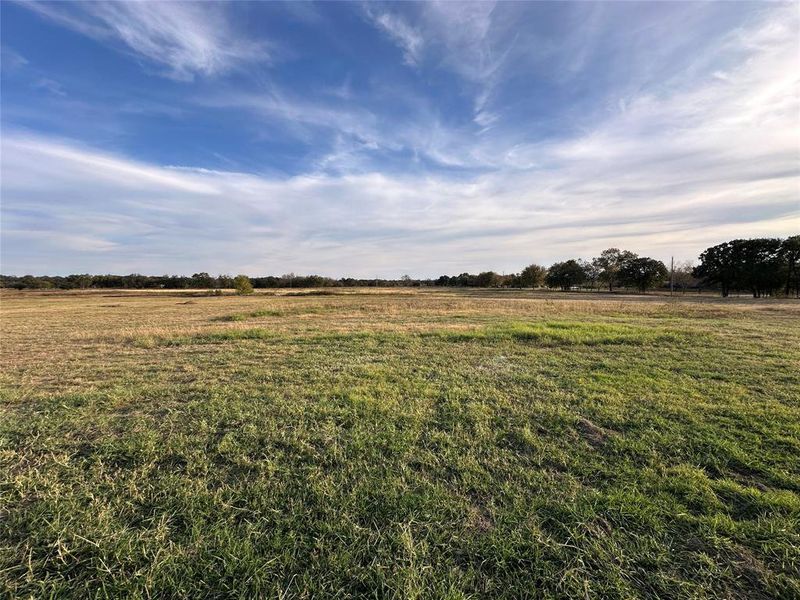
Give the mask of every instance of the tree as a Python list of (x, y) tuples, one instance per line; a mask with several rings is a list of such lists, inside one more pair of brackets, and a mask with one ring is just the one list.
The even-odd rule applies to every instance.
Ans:
[(737, 239), (708, 248), (700, 256), (700, 264), (693, 272), (695, 276), (703, 278), (706, 282), (720, 285), (722, 296), (727, 298), (731, 289), (750, 290), (754, 297), (771, 294), (781, 287), (785, 281), (783, 272), (786, 267), (786, 261), (781, 240), (773, 238), (757, 238), (755, 239)]
[(579, 286), (586, 280), (586, 274), (582, 265), (573, 258), (567, 261), (553, 264), (548, 271), (545, 281), (548, 287), (558, 287), (565, 291), (574, 286)]
[(665, 280), (669, 275), (667, 268), (661, 261), (646, 257), (639, 257), (627, 261), (618, 273), (618, 279), (623, 285), (637, 288), (644, 293), (648, 289)]
[(584, 283), (593, 290), (595, 288), (596, 284), (599, 279), (601, 271), (599, 267), (592, 261), (587, 261), (580, 258), (577, 262), (580, 264), (584, 271), (585, 275), (585, 279)]
[(694, 268), (692, 261), (684, 261), (675, 264), (673, 272), (673, 279), (674, 287), (683, 293), (690, 288), (697, 287), (700, 282), (698, 278), (694, 276), (693, 272)]
[(488, 271), (478, 274), (475, 278), (475, 285), (478, 287), (497, 287), (500, 282), (500, 276), (496, 273), (492, 271)]
[(785, 239), (782, 243), (780, 252), (785, 271), (785, 293), (787, 297), (790, 296), (792, 288), (794, 288), (795, 296), (800, 298), (800, 235), (796, 235)]
[(518, 280), (518, 276), (515, 274), (504, 274), (500, 275), (497, 275), (497, 281), (494, 287), (508, 288), (509, 287), (519, 287)]
[(774, 294), (775, 290), (779, 289), (783, 281), (781, 254), (781, 240), (774, 238), (758, 238), (746, 240), (736, 240), (732, 241), (734, 258), (737, 288), (750, 290), (754, 298)]
[(547, 269), (540, 265), (532, 264), (524, 268), (519, 276), (519, 285), (522, 287), (526, 287), (533, 288), (542, 286), (547, 274)]
[(442, 275), (435, 281), (434, 285), (439, 286), (449, 286), (454, 284), (451, 284), (451, 277), (446, 275)]
[(205, 289), (214, 287), (215, 283), (214, 279), (207, 272), (202, 272), (193, 274), (191, 278), (193, 283), (191, 284), (193, 288), (201, 288)]
[(233, 281), (233, 284), (237, 294), (240, 295), (248, 295), (253, 293), (253, 287), (251, 282), (249, 278), (245, 275), (240, 274), (235, 277)]
[(66, 283), (65, 287), (72, 288), (84, 289), (88, 289), (92, 284), (94, 279), (91, 275), (87, 274), (77, 274), (73, 275), (66, 276)]
[(30, 275), (25, 275), (20, 280), (22, 285), (22, 289), (50, 289), (55, 287), (52, 281), (45, 277), (37, 277)]
[(693, 275), (710, 284), (720, 284), (721, 296), (728, 297), (732, 286), (735, 282), (736, 271), (733, 259), (733, 242), (726, 242), (706, 249), (699, 257), (700, 263), (693, 271)]
[(458, 275), (453, 278), (453, 284), (459, 286), (465, 286), (472, 287), (477, 285), (476, 281), (478, 276), (465, 272)]
[(621, 269), (630, 261), (638, 257), (636, 254), (626, 250), (621, 250), (617, 248), (609, 248), (600, 253), (599, 257), (593, 259), (592, 264), (598, 271), (598, 279), (608, 285), (609, 292), (612, 292), (614, 287), (618, 285), (618, 276)]

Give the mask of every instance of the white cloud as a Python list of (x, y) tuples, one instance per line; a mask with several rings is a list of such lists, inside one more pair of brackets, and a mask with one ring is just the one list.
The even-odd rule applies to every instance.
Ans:
[(425, 4), (422, 16), (422, 21), (429, 37), (434, 40), (443, 49), (443, 59), (448, 66), (467, 79), (480, 83), (487, 83), (503, 62), (505, 53), (505, 45), (510, 39), (501, 40), (493, 30), (494, 23), (493, 16), (496, 6), (496, 2), (470, 2), (462, 3), (438, 1)]
[(233, 92), (197, 97), (196, 102), (205, 107), (248, 109), (266, 121), (272, 122), (284, 127), (296, 127), (295, 131), (302, 135), (304, 126), (335, 130), (347, 135), (366, 140), (374, 138), (376, 117), (370, 112), (344, 100), (329, 102), (317, 101), (288, 94), (274, 86), (260, 93), (244, 92)]
[[(383, 122), (367, 110), (342, 102), (327, 104), (277, 93), (229, 96), (206, 101), (224, 107), (245, 107), (271, 121), (303, 127), (332, 129), (337, 141), (333, 151), (306, 174), (283, 178), (147, 164), (71, 142), (6, 130), (2, 140), (3, 271), (11, 273), (91, 271), (194, 272), (200, 270), (254, 273), (315, 272), (332, 275), (395, 276), (403, 272), (426, 275), (488, 269), (512, 271), (531, 261), (548, 262), (572, 256), (590, 256), (613, 244), (663, 259), (691, 259), (709, 245), (735, 237), (797, 234), (800, 229), (800, 85), (797, 72), (797, 13), (778, 10), (728, 38), (725, 77), (713, 76), (718, 66), (674, 77), (669, 87), (625, 95), (624, 105), (587, 130), (561, 139), (528, 141), (514, 131), (494, 127), (480, 136), (445, 126), (422, 108), (415, 123)], [(371, 155), (392, 150), (412, 151), (440, 163), (476, 169), (465, 172), (395, 176), (382, 171)], [(477, 113), (478, 125), (491, 126), (493, 113)]]
[(797, 230), (799, 212), (796, 174), (769, 173), (774, 164), (755, 164), (739, 173), (718, 169), (704, 177), (675, 179), (671, 171), (647, 162), (636, 173), (597, 169), (592, 158), (575, 157), (562, 167), (548, 172), (504, 171), (464, 180), (425, 176), (391, 177), (377, 173), (337, 176), (301, 176), (277, 179), (238, 173), (148, 165), (68, 143), (11, 132), (4, 135), (2, 153), (3, 270), (7, 272), (128, 271), (154, 272), (239, 271), (270, 273), (290, 270), (334, 275), (393, 276), (398, 269), (424, 275), (482, 269), (514, 270), (531, 260), (546, 262), (573, 255), (589, 256), (608, 245), (620, 245), (659, 257), (693, 258), (701, 248), (729, 237), (760, 234), (787, 235)]
[(210, 76), (230, 71), (243, 63), (268, 59), (268, 54), (264, 44), (244, 39), (231, 27), (223, 5), (209, 2), (193, 2), (123, 1), (103, 2), (59, 3), (26, 2), (22, 5), (55, 22), (102, 42), (121, 42), (133, 53), (167, 69), (164, 74), (176, 79), (189, 80), (197, 74)]
[(0, 59), (2, 62), (2, 68), (6, 71), (11, 71), (19, 69), (29, 64), (29, 61), (23, 56), (7, 46), (2, 46), (0, 49)]
[(367, 16), (377, 27), (383, 31), (403, 50), (404, 62), (409, 65), (417, 65), (421, 59), (424, 46), (424, 40), (420, 32), (399, 15), (384, 11), (378, 10), (366, 4)]
[(37, 80), (34, 85), (35, 88), (44, 90), (52, 94), (59, 96), (65, 96), (67, 95), (60, 83), (50, 78), (42, 77)]
[[(497, 4), (492, 1), (456, 2), (436, 1), (423, 4), (413, 24), (399, 14), (378, 9), (367, 4), (367, 13), (375, 26), (387, 33), (403, 51), (405, 64), (414, 65), (421, 63), (426, 53), (443, 67), (459, 75), (475, 89), (475, 121), (480, 124), (489, 113), (484, 110), (490, 99), (500, 71), (507, 58), (509, 49), (514, 40), (503, 27), (498, 27), (492, 18)], [(509, 2), (508, 12), (514, 11)]]

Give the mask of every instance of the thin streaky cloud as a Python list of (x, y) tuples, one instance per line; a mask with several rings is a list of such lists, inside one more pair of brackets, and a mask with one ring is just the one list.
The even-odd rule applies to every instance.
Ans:
[(183, 80), (192, 79), (196, 74), (210, 76), (227, 72), (244, 63), (268, 60), (269, 56), (266, 41), (253, 41), (242, 38), (228, 23), (225, 12), (219, 4), (208, 2), (82, 2), (37, 2), (22, 4), (44, 17), (101, 42), (121, 42), (131, 51), (149, 61), (166, 67), (164, 75)]
[[(90, 5), (9, 5), (4, 9), (3, 50), (26, 58), (3, 73), (2, 200), (2, 270), (11, 274), (87, 272), (315, 272), (335, 276), (393, 277), (403, 272), (424, 276), (480, 270), (515, 271), (527, 264), (590, 256), (611, 245), (662, 258), (694, 259), (704, 247), (734, 237), (795, 235), (800, 227), (800, 20), (793, 4), (596, 4), (539, 3), (314, 5), (308, 17), (258, 2), (248, 6), (250, 20), (237, 18), (240, 4)], [(266, 70), (247, 67), (262, 59), (249, 51), (274, 42), (259, 32), (274, 20), (286, 58)], [(199, 15), (218, 15), (225, 27), (209, 32)], [(179, 83), (151, 77), (154, 63)], [(46, 48), (35, 40), (44, 27), (51, 37)], [(95, 70), (75, 68), (91, 56)], [(121, 31), (128, 12), (132, 31)]]
[(402, 17), (393, 13), (374, 8), (367, 4), (365, 9), (368, 18), (394, 42), (400, 47), (403, 52), (404, 62), (409, 65), (414, 66), (422, 59), (425, 43), (421, 33), (413, 27)]

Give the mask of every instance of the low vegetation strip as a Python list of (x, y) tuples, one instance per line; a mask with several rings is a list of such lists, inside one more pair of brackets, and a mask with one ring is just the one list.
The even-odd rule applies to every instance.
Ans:
[[(11, 597), (211, 597), (215, 597), (577, 598), (795, 598), (800, 592), (800, 350), (788, 340), (800, 337), (800, 306), (790, 301), (684, 302), (555, 301), (539, 298), (406, 291), (402, 299), (391, 294), (277, 299), (210, 297), (185, 305), (167, 297), (121, 299), (114, 309), (102, 295), (3, 298), (0, 388), (0, 595)], [(214, 318), (263, 310), (281, 312), (225, 323)], [(41, 336), (42, 321), (52, 335)]]
[(284, 316), (288, 313), (280, 310), (260, 309), (261, 310), (252, 311), (248, 313), (236, 313), (219, 317), (215, 317), (211, 320), (217, 321), (230, 322), (244, 321), (248, 319), (267, 317), (279, 317)]
[[(666, 329), (664, 325), (649, 327), (616, 324), (588, 323), (576, 321), (538, 322), (501, 321), (488, 326), (466, 329), (462, 328), (434, 329), (406, 333), (380, 331), (372, 332), (326, 333), (314, 332), (287, 337), (265, 327), (233, 328), (174, 335), (136, 335), (128, 337), (126, 341), (133, 346), (148, 348), (159, 346), (178, 346), (196, 344), (209, 344), (243, 340), (269, 340), (276, 343), (290, 344), (373, 339), (382, 342), (399, 341), (405, 338), (439, 339), (451, 342), (462, 342), (474, 340), (485, 342), (495, 342), (510, 341), (544, 346), (625, 344), (632, 345), (665, 345), (686, 342), (691, 335), (697, 342), (701, 334)], [(248, 315), (237, 314), (211, 319), (215, 321), (237, 322), (246, 320)], [(282, 314), (277, 311), (257, 311), (248, 314), (252, 318)]]
[(646, 327), (617, 324), (591, 323), (576, 321), (563, 321), (555, 322), (549, 321), (532, 323), (512, 321), (472, 330), (462, 331), (440, 330), (431, 334), (453, 341), (478, 340), (510, 340), (547, 346), (578, 345), (629, 344), (635, 345), (650, 344), (669, 344), (687, 341), (687, 332), (665, 330), (664, 327)]

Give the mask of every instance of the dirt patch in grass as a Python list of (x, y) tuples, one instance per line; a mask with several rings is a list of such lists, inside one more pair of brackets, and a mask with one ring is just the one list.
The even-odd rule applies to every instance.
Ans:
[(733, 552), (734, 557), (733, 561), (741, 572), (743, 577), (748, 583), (752, 599), (764, 600), (775, 597), (768, 593), (768, 587), (767, 583), (772, 575), (771, 571), (757, 558), (746, 548), (739, 546)]
[(468, 509), (467, 518), (468, 516), (468, 524), (470, 529), (480, 534), (485, 534), (489, 533), (495, 529), (495, 525), (490, 513), (484, 508), (471, 503)]
[(580, 418), (576, 424), (579, 434), (594, 447), (603, 447), (613, 437), (619, 435), (616, 431), (598, 426), (586, 418)]

